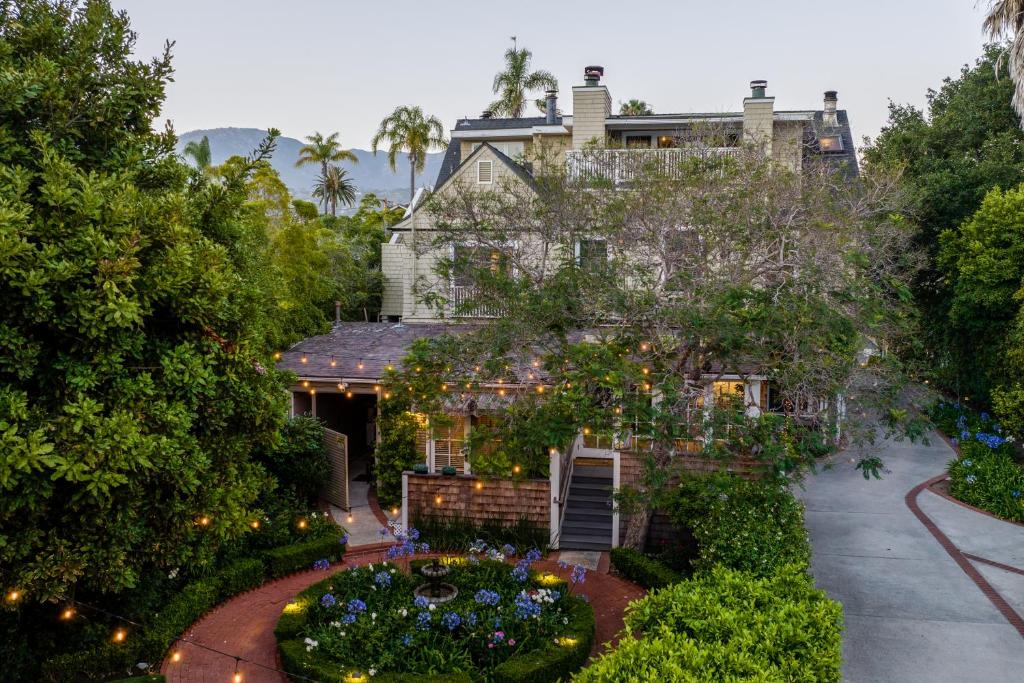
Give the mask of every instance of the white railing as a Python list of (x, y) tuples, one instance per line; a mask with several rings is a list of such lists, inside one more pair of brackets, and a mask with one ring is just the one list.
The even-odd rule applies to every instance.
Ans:
[(450, 291), (451, 316), (455, 317), (470, 318), (491, 318), (504, 316), (504, 311), (499, 305), (472, 302), (477, 294), (475, 287), (468, 286), (452, 285)]
[(741, 147), (687, 147), (686, 148), (638, 149), (573, 150), (566, 152), (567, 174), (573, 178), (603, 178), (618, 184), (630, 182), (643, 170), (671, 175), (676, 172), (682, 162), (692, 158), (706, 159), (720, 157), (734, 157), (740, 155)]

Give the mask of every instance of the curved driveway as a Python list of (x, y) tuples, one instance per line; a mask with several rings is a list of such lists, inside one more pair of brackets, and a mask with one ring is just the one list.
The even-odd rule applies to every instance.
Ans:
[[(866, 481), (845, 454), (836, 455), (834, 468), (809, 476), (799, 496), (807, 503), (806, 521), (813, 548), (812, 568), (817, 584), (844, 605), (846, 628), (843, 641), (843, 679), (849, 683), (881, 683), (977, 681), (995, 683), (1024, 681), (1024, 635), (1007, 619), (908, 507), (904, 497), (917, 485), (941, 473), (954, 451), (934, 433), (930, 445), (885, 441), (880, 454), (889, 470), (883, 480)], [(970, 559), (968, 566), (975, 568), (1018, 614), (1024, 614), (1024, 527), (992, 519), (956, 504), (926, 489), (915, 498), (920, 509), (960, 551), (1021, 570), (1021, 574)]]

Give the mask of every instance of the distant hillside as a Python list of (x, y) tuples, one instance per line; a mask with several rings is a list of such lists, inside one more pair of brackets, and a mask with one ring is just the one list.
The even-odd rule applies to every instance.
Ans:
[[(352, 149), (360, 161), (357, 165), (346, 161), (341, 164), (349, 173), (361, 193), (373, 192), (379, 196), (404, 203), (408, 201), (409, 168), (407, 158), (402, 154), (397, 161), (397, 171), (392, 172), (388, 165), (386, 153), (380, 152), (375, 156), (367, 150)], [(253, 151), (266, 134), (264, 130), (249, 128), (217, 128), (191, 131), (180, 135), (177, 147), (179, 153), (189, 141), (200, 140), (204, 135), (209, 137), (213, 164), (219, 164), (234, 155), (247, 155)], [(319, 172), (318, 168), (311, 166), (295, 167), (299, 152), (304, 143), (294, 138), (281, 137), (272, 160), (272, 165), (295, 196), (308, 199)], [(424, 172), (417, 177), (417, 187), (434, 185), (442, 160), (443, 151), (429, 154)]]

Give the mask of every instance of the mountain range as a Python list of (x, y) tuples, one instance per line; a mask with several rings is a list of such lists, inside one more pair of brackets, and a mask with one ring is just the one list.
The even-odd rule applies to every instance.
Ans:
[[(374, 193), (395, 202), (407, 203), (409, 199), (409, 166), (407, 157), (403, 154), (396, 159), (397, 170), (393, 171), (388, 165), (386, 151), (381, 151), (376, 154), (362, 149), (351, 149), (359, 161), (355, 164), (345, 161), (340, 164), (349, 174), (360, 193)], [(237, 155), (243, 156), (252, 153), (266, 135), (266, 130), (228, 127), (189, 131), (179, 136), (176, 150), (180, 153), (188, 142), (208, 136), (213, 164), (223, 163), (227, 158)], [(278, 141), (271, 163), (293, 195), (308, 200), (321, 169), (316, 166), (295, 167), (300, 148), (306, 143), (294, 138), (281, 136)], [(428, 153), (424, 172), (416, 178), (416, 186), (433, 187), (443, 158), (443, 152)]]

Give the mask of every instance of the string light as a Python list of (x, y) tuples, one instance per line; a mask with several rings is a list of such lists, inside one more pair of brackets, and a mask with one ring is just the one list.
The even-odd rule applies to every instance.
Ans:
[(589, 427), (584, 427), (583, 429), (583, 433), (586, 437), (586, 435), (590, 435), (591, 431)]
[(643, 351), (647, 351), (650, 345), (646, 342), (642, 342), (640, 346), (640, 350)]
[(517, 464), (513, 466), (512, 470), (514, 474), (519, 474), (521, 471), (521, 466)]
[(446, 384), (442, 384), (441, 387), (441, 391), (447, 391), (448, 387), (448, 385)]
[(299, 519), (297, 523), (297, 527), (300, 529), (304, 529), (306, 528), (308, 524), (306, 520), (304, 519)]
[(478, 480), (474, 483), (474, 487), (477, 491), (481, 491), (483, 489), (483, 485), (482, 481)]
[(650, 371), (649, 368), (645, 367), (642, 370), (642, 372), (645, 376), (649, 374)]
[(275, 361), (279, 361), (283, 355), (279, 352), (274, 352), (273, 357)]
[(316, 394), (316, 390), (315, 388), (311, 388), (309, 392), (311, 396), (315, 395)]
[(364, 364), (362, 360), (363, 359), (360, 359), (357, 364), (357, 368), (360, 370), (364, 369)]
[(204, 527), (208, 526), (210, 522), (210, 518), (207, 516), (203, 516), (199, 518), (197, 522), (200, 526)]
[(378, 385), (374, 385), (374, 391), (379, 393), (381, 389), (382, 388)]
[(343, 391), (345, 389), (345, 385), (343, 383), (339, 383), (338, 382), (337, 387), (339, 391)]
[(253, 519), (250, 523), (251, 528), (255, 529), (254, 530), (259, 528), (260, 524), (259, 520), (258, 520)]
[(435, 504), (439, 506), (443, 503), (443, 500), (442, 496), (438, 495), (435, 498)]
[(307, 357), (304, 353), (300, 358), (300, 362), (304, 364), (308, 363), (308, 355)]
[(500, 397), (501, 396), (505, 396), (506, 394), (506, 393), (505, 389), (499, 389), (498, 393)]
[(346, 393), (346, 397), (350, 399), (353, 398), (353, 394), (354, 395), (352, 391), (347, 391)]
[(552, 446), (549, 450), (549, 455), (554, 456), (558, 454), (558, 452), (557, 448), (553, 447)]
[(125, 641), (127, 637), (127, 632), (124, 628), (119, 628), (114, 631), (112, 640), (117, 643), (121, 643)]
[(393, 507), (391, 511), (393, 516), (397, 516), (399, 514), (399, 510), (397, 507)]
[(61, 613), (60, 618), (65, 621), (67, 621), (73, 618), (75, 614), (75, 609), (69, 606), (64, 609)]
[(545, 390), (544, 386), (542, 385), (538, 385), (535, 391), (539, 394), (543, 394)]
[(235, 671), (233, 677), (233, 683), (242, 683), (243, 678), (241, 673), (239, 670), (239, 660), (238, 656), (235, 659), (236, 664), (235, 665)]
[(171, 655), (170, 658), (173, 663), (177, 663), (181, 661), (182, 656), (180, 650), (174, 650)]
[(7, 601), (11, 603), (17, 602), (20, 599), (21, 595), (20, 591), (16, 590), (12, 590), (8, 592), (6, 597)]
[(351, 511), (349, 511), (346, 518), (346, 522), (350, 524), (354, 521), (353, 515), (352, 515)]
[(334, 356), (332, 354), (330, 362), (330, 365), (332, 368), (337, 366), (337, 362)]
[(302, 382), (302, 386), (307, 389), (310, 385), (309, 381), (307, 380)]
[(384, 399), (390, 399), (391, 395), (389, 392), (385, 392), (384, 395)]

